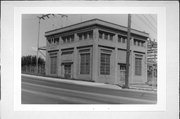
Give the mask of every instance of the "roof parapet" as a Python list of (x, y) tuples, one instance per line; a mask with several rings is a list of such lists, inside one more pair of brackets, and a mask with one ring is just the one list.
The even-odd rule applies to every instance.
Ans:
[[(45, 36), (47, 36), (60, 33), (65, 32), (67, 32), (71, 30), (79, 29), (85, 27), (96, 25), (100, 25), (104, 26), (118, 30), (124, 31), (127, 32), (127, 27), (123, 26), (113, 23), (98, 19), (93, 19), (86, 21), (75, 24), (61, 28), (56, 29), (45, 32)], [(144, 32), (133, 29), (131, 29), (131, 33), (134, 34), (146, 37), (148, 38), (149, 36), (149, 34)]]

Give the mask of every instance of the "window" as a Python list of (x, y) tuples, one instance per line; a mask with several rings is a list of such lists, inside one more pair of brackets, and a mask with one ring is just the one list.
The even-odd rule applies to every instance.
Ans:
[(51, 39), (48, 39), (48, 46), (52, 45), (51, 44)]
[(51, 43), (54, 44), (54, 38), (51, 38)]
[(123, 43), (125, 43), (127, 38), (126, 36), (120, 36), (119, 34), (118, 38), (118, 42)]
[(118, 42), (121, 42), (122, 37), (118, 36)]
[(101, 53), (101, 57), (100, 60), (101, 58), (100, 70), (100, 74), (105, 75), (110, 75), (110, 54)]
[(142, 42), (141, 46), (144, 47), (144, 42)]
[(63, 43), (69, 43), (74, 42), (74, 35), (68, 35), (70, 36), (66, 36), (62, 37)]
[(113, 35), (110, 35), (110, 39), (112, 42), (113, 38)]
[(82, 34), (79, 35), (79, 40), (82, 40)]
[(92, 39), (93, 39), (93, 33), (91, 31), (89, 34), (89, 38)]
[(102, 38), (103, 34), (102, 32), (99, 32), (99, 38), (102, 39), (103, 37)]
[(49, 41), (49, 44), (51, 44), (51, 39), (47, 40)]
[(67, 43), (70, 43), (70, 37), (67, 37)]
[(59, 38), (57, 37), (58, 38), (54, 38), (55, 45), (56, 43), (58, 46), (59, 42)]
[(145, 45), (144, 46), (145, 43), (146, 42), (141, 40), (135, 39), (134, 40), (134, 45), (144, 47)]
[(126, 68), (126, 64), (120, 64), (120, 70), (124, 70), (125, 72)]
[(113, 37), (115, 34), (105, 31), (101, 31), (100, 29), (99, 34), (99, 38), (102, 39), (113, 41)]
[(71, 42), (74, 42), (74, 38), (71, 38)]
[(135, 75), (141, 75), (142, 71), (142, 58), (135, 58)]
[(92, 39), (93, 37), (93, 31), (85, 31), (87, 32), (79, 33), (78, 32), (79, 40), (83, 40)]
[(87, 33), (82, 34), (84, 35), (84, 39), (87, 39)]
[(54, 57), (50, 57), (51, 61), (51, 74), (56, 74), (57, 68), (57, 56), (52, 56)]
[(80, 68), (80, 74), (89, 74), (90, 72), (90, 53), (82, 53), (84, 54), (80, 54), (81, 59)]
[(64, 44), (65, 42), (66, 44), (66, 38), (64, 37), (62, 39)]
[(125, 43), (126, 39), (124, 38), (123, 37), (122, 42)]
[(71, 39), (70, 42), (74, 42), (74, 35), (71, 35), (70, 38)]
[(108, 40), (108, 34), (106, 33), (105, 32), (104, 39)]

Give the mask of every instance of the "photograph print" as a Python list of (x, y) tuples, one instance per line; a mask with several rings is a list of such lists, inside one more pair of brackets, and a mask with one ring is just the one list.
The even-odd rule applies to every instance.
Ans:
[(21, 104), (157, 104), (157, 66), (157, 14), (21, 14), (22, 26), (22, 36), (21, 43), (22, 41), (21, 64)]

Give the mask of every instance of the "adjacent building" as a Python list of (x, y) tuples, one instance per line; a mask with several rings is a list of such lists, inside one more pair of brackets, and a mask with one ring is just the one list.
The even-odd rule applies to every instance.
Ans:
[(147, 74), (148, 72), (147, 77), (148, 81), (146, 82), (150, 85), (157, 85), (157, 42), (154, 40), (155, 41), (149, 40), (147, 42)]
[[(125, 79), (126, 63), (126, 54), (127, 32), (127, 27), (122, 26), (112, 23), (108, 22), (98, 19), (93, 19), (88, 21), (87, 21), (65, 27), (49, 31), (45, 33), (47, 39), (46, 56), (46, 75), (53, 76), (69, 78), (76, 80), (77, 79), (112, 84), (124, 84)], [(131, 31), (130, 52), (130, 66), (129, 70), (130, 74), (129, 80), (130, 84), (135, 83), (143, 83), (147, 82), (147, 40), (149, 36), (148, 34), (143, 32), (132, 29)]]

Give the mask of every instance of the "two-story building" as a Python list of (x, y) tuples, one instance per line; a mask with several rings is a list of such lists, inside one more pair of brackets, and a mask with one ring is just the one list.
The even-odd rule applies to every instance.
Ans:
[[(126, 60), (126, 54), (127, 32), (127, 27), (122, 26), (112, 23), (97, 19), (94, 19), (87, 21), (65, 27), (49, 31), (45, 33), (47, 39), (46, 58), (46, 75), (53, 76), (63, 77), (67, 78), (87, 80), (91, 81), (98, 82), (113, 84), (123, 84), (125, 80)], [(129, 79), (130, 84), (133, 83), (145, 83), (147, 80), (147, 67), (146, 60), (147, 42), (148, 34), (137, 30), (131, 29), (130, 52), (130, 66), (129, 70), (130, 74)]]

